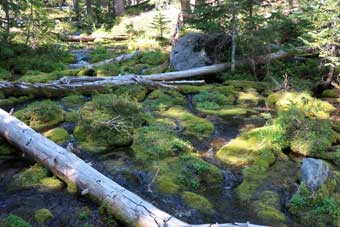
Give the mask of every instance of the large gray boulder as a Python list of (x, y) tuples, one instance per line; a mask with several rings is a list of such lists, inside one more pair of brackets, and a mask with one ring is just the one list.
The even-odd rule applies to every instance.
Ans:
[(309, 190), (314, 191), (318, 190), (326, 181), (328, 179), (329, 173), (329, 169), (325, 162), (323, 160), (311, 158), (304, 158), (302, 163), (301, 170), (301, 180), (306, 184), (309, 189)]
[(210, 65), (226, 60), (227, 49), (230, 47), (230, 41), (229, 37), (225, 34), (213, 34), (193, 33), (189, 33), (178, 40), (174, 46), (171, 52), (170, 61), (171, 66), (177, 71), (183, 70)]

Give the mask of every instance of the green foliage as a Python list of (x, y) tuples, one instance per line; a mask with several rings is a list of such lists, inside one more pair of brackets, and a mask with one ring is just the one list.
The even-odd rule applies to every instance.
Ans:
[(90, 63), (93, 63), (108, 59), (112, 58), (114, 57), (112, 52), (109, 51), (106, 47), (100, 46), (96, 46), (89, 54), (90, 59)]
[(12, 74), (8, 71), (0, 67), (0, 80), (8, 80), (12, 79)]
[(116, 63), (109, 63), (111, 64), (106, 64), (102, 66), (98, 67), (96, 67), (96, 76), (115, 76), (119, 75), (120, 71), (120, 66)]
[(91, 214), (91, 213), (90, 209), (86, 206), (82, 208), (80, 214), (79, 213), (79, 218), (80, 220), (84, 220), (88, 219)]
[(81, 95), (71, 95), (67, 96), (61, 99), (61, 100), (65, 107), (69, 108), (73, 108), (78, 107), (83, 104), (85, 103), (85, 97)]
[(22, 109), (15, 113), (15, 116), (21, 120), (34, 129), (39, 130), (40, 130), (52, 127), (52, 126), (56, 125), (64, 120), (64, 114), (62, 110), (58, 105), (57, 103), (50, 100), (45, 100), (43, 101), (37, 101), (32, 103), (28, 105), (23, 109)]
[(0, 222), (1, 226), (6, 227), (31, 227), (31, 225), (23, 219), (20, 217), (12, 214), (8, 216), (2, 221), (1, 219)]
[(139, 101), (142, 101), (144, 98), (147, 92), (147, 88), (145, 86), (139, 85), (128, 85), (124, 86), (119, 86), (118, 88), (114, 89), (113, 93), (119, 96), (120, 95), (126, 95), (136, 99)]
[(183, 106), (186, 104), (185, 97), (176, 91), (172, 89), (170, 90), (162, 89), (158, 89), (149, 94), (148, 98), (145, 100), (144, 105), (146, 108), (150, 110), (161, 111), (168, 109), (169, 107), (176, 106)]
[(220, 93), (211, 91), (203, 90), (201, 90), (199, 94), (195, 95), (193, 99), (193, 104), (199, 109), (203, 109), (214, 110), (221, 109), (223, 105), (229, 104), (233, 104), (234, 100), (234, 96), (232, 94), (228, 97)]
[(139, 59), (140, 63), (144, 64), (153, 65), (159, 65), (165, 62), (168, 58), (166, 54), (160, 51), (150, 51), (146, 52), (143, 52), (140, 57)]

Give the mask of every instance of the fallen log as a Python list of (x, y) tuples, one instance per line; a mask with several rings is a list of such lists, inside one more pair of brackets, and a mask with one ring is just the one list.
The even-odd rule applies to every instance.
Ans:
[(22, 151), (46, 167), (57, 176), (66, 182), (72, 183), (76, 185), (79, 192), (83, 192), (102, 202), (108, 204), (116, 218), (130, 226), (149, 227), (241, 227), (262, 227), (248, 223), (240, 224), (218, 224), (196, 225), (190, 225), (163, 211), (143, 199), (137, 195), (129, 191), (102, 174), (79, 158), (73, 153), (63, 148), (32, 129), (5, 111), (0, 108), (0, 135), (6, 139), (10, 143), (17, 147)]
[[(17, 82), (8, 82), (6, 81), (0, 82), (0, 92), (3, 92), (6, 96), (15, 95), (15, 96), (28, 94), (52, 97), (64, 95), (64, 93), (77, 92), (82, 92), (100, 90), (106, 87), (115, 87), (128, 84), (140, 83), (145, 85), (160, 86), (165, 85), (165, 87), (171, 85), (166, 85), (165, 81), (171, 81), (203, 76), (222, 72), (231, 67), (231, 63), (222, 63), (213, 65), (180, 71), (146, 75), (131, 75), (108, 77), (83, 77), (75, 77), (63, 78), (59, 80), (48, 83), (39, 83), (33, 84)], [(287, 51), (282, 50), (268, 55), (258, 56), (256, 59), (255, 64), (263, 64), (276, 59), (285, 59), (300, 53), (310, 52), (314, 49), (309, 49), (302, 47)], [(245, 65), (251, 63), (246, 59), (244, 60), (236, 61), (236, 65), (239, 66)], [(159, 82), (161, 84), (153, 83), (155, 82)]]
[(109, 40), (120, 41), (127, 40), (128, 38), (128, 37), (124, 35), (106, 36), (101, 36), (91, 35), (87, 36), (77, 35), (67, 35), (69, 36), (60, 37), (61, 40), (65, 42), (92, 42), (96, 40), (94, 39), (102, 39)]

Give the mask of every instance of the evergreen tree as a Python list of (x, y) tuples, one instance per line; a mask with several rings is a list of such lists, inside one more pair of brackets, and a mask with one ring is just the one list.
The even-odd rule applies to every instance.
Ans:
[(168, 25), (170, 21), (171, 20), (167, 20), (165, 16), (162, 14), (160, 10), (158, 10), (158, 11), (153, 18), (153, 20), (151, 24), (151, 28), (158, 30), (159, 34), (159, 36), (157, 36), (161, 39), (164, 39), (164, 32), (168, 30)]

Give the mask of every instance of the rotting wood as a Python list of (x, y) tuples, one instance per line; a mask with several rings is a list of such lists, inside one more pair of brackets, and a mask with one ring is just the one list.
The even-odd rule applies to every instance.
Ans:
[(66, 182), (71, 182), (77, 186), (78, 191), (88, 194), (100, 201), (105, 202), (111, 209), (117, 219), (131, 226), (148, 227), (265, 227), (248, 223), (238, 224), (216, 224), (190, 225), (163, 211), (143, 199), (137, 195), (124, 188), (99, 172), (79, 158), (73, 153), (65, 149), (38, 133), (16, 118), (0, 108), (0, 135), (9, 142), (34, 159), (46, 167), (57, 176)]

